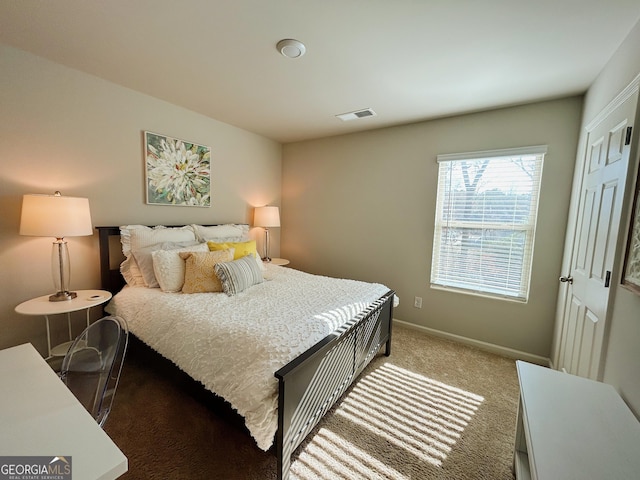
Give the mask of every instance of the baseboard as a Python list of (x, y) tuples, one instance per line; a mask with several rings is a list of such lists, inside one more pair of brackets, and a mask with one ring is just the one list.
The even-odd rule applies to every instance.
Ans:
[(540, 356), (497, 345), (442, 331), (402, 321), (394, 318), (393, 323), (409, 328), (421, 331), (427, 334), (475, 347), (479, 349), (511, 358), (517, 359), (544, 366), (550, 366), (550, 359)]

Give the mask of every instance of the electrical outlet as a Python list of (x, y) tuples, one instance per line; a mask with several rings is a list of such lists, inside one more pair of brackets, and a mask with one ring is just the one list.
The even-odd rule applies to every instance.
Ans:
[(414, 300), (414, 307), (417, 308), (422, 308), (422, 297), (420, 297), (416, 296)]

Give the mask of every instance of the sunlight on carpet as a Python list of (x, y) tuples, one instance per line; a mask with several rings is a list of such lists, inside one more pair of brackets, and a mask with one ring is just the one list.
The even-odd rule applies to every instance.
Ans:
[[(403, 455), (415, 462), (425, 462), (438, 469), (447, 457), (484, 400), (482, 396), (439, 382), (386, 362), (360, 379), (342, 400), (333, 413), (361, 429), (378, 446), (386, 443), (388, 449), (401, 449)], [(385, 464), (384, 458), (376, 458), (375, 453), (380, 457), (380, 452), (369, 452), (342, 437), (325, 425), (312, 438), (292, 465), (291, 473), (299, 480), (347, 478), (380, 478), (397, 480), (409, 478)]]

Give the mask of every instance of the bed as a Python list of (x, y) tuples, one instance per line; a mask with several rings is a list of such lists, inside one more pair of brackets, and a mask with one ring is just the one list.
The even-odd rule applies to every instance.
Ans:
[(386, 355), (390, 355), (392, 317), (394, 304), (397, 300), (393, 291), (382, 285), (312, 275), (285, 267), (267, 264), (262, 266), (262, 281), (235, 295), (220, 293), (187, 294), (156, 288), (140, 288), (132, 284), (122, 266), (121, 226), (98, 227), (102, 288), (115, 294), (106, 311), (125, 317), (134, 336), (171, 361), (206, 388), (227, 401), (239, 412), (259, 448), (267, 450), (275, 443), (279, 479), (288, 479), (292, 453), (380, 350)]

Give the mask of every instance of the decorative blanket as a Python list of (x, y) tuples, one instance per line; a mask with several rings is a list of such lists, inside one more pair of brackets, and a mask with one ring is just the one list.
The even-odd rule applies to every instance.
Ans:
[(258, 447), (266, 451), (272, 445), (277, 427), (278, 383), (273, 373), (292, 360), (362, 311), (389, 290), (385, 285), (313, 275), (288, 268), (267, 264), (264, 274), (265, 281), (231, 297), (223, 293), (163, 293), (159, 288), (126, 287), (114, 297), (107, 307), (107, 312), (125, 318), (132, 333), (211, 391), (227, 400), (245, 420), (246, 424)]

